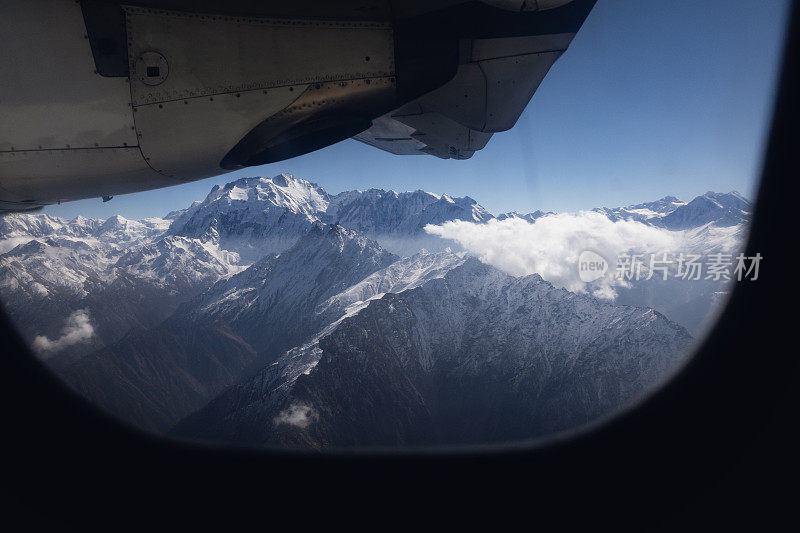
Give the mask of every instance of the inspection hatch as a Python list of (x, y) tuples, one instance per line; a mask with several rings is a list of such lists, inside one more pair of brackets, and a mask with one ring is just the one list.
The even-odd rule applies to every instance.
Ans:
[(161, 53), (153, 51), (149, 51), (141, 54), (136, 62), (136, 76), (144, 84), (152, 86), (159, 85), (165, 81), (169, 73), (169, 65), (166, 59)]

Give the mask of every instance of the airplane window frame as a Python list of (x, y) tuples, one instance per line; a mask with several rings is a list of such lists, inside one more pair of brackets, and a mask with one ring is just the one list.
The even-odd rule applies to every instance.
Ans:
[[(302, 510), (310, 501), (328, 510), (357, 495), (365, 514), (397, 512), (394, 497), (411, 485), (420, 509), (457, 498), (462, 508), (506, 498), (506, 505), (526, 505), (533, 501), (549, 517), (580, 503), (580, 512), (563, 516), (564, 523), (597, 523), (607, 520), (631, 525), (649, 515), (677, 525), (696, 518), (695, 511), (710, 524), (737, 523), (736, 505), (771, 504), (779, 510), (792, 494), (763, 503), (765, 495), (735, 493), (749, 482), (768, 487), (777, 468), (798, 469), (787, 461), (794, 440), (787, 433), (799, 370), (795, 356), (769, 347), (768, 339), (791, 333), (790, 317), (781, 315), (776, 302), (786, 298), (786, 280), (792, 281), (791, 249), (781, 237), (786, 225), (780, 214), (791, 211), (792, 188), (800, 169), (794, 152), (800, 143), (798, 98), (800, 3), (794, 1), (789, 16), (783, 64), (746, 253), (760, 253), (770, 261), (759, 284), (738, 284), (718, 320), (678, 373), (626, 411), (570, 433), (549, 438), (504, 444), (423, 449), (360, 449), (317, 452), (246, 448), (175, 441), (138, 431), (106, 415), (70, 391), (32, 355), (3, 314), (0, 326), (7, 344), (0, 375), (6, 426), (6, 502), (13, 502), (19, 515), (34, 522), (102, 525), (123, 515), (132, 524), (143, 525), (163, 515), (165, 525), (237, 523), (228, 513), (237, 508), (250, 519), (264, 512), (264, 497), (287, 503), (285, 509)], [(527, 489), (509, 495), (513, 478)], [(479, 488), (496, 492), (482, 500)], [(684, 492), (674, 499), (665, 499), (676, 490)], [(263, 487), (268, 478), (276, 487)]]

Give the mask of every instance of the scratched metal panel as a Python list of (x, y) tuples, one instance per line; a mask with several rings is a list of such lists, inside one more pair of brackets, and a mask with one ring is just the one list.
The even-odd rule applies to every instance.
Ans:
[(472, 41), (470, 62), (535, 53), (558, 51), (566, 51), (575, 35), (574, 33), (563, 33), (533, 36), (485, 39), (476, 39)]
[(492, 134), (472, 130), (438, 113), (431, 112), (412, 115), (394, 115), (393, 118), (412, 127), (418, 132), (423, 133), (427, 136), (436, 138), (441, 143), (460, 151), (475, 151), (484, 148)]
[(43, 204), (102, 196), (110, 196), (173, 185), (178, 181), (159, 175), (146, 165), (137, 147), (123, 148), (73, 149), (32, 151), (24, 152), (0, 152), (0, 201), (13, 202), (29, 202)]
[(485, 132), (496, 132), (508, 130), (513, 126), (554, 62), (562, 54), (562, 51), (509, 56), (462, 64), (453, 80), (442, 87), (417, 100), (423, 112), (437, 112), (470, 129)]
[(487, 112), (486, 103), (486, 79), (478, 63), (469, 63), (460, 65), (454, 78), (445, 85), (425, 95), (417, 100), (422, 112), (437, 112), (468, 128), (482, 131), (485, 125)]
[(425, 147), (424, 143), (411, 137), (415, 129), (392, 118), (390, 113), (373, 120), (372, 125), (369, 129), (353, 137), (356, 140), (396, 155), (422, 155), (421, 149)]
[(128, 83), (125, 78), (105, 78), (97, 74), (89, 42), (85, 37), (86, 32), (80, 5), (73, 0), (3, 0), (0, 4), (0, 49), (3, 55), (0, 68), (0, 151), (37, 150), (123, 146), (136, 144)]
[(396, 111), (375, 119), (368, 130), (354, 137), (355, 139), (388, 152), (398, 155), (417, 155), (428, 154), (443, 158), (467, 159), (476, 151), (485, 147), (493, 134), (474, 131), (435, 112), (422, 113), (417, 104), (409, 104)]
[(513, 57), (501, 58), (480, 62), (481, 69), (485, 74), (487, 81), (486, 107), (487, 111), (486, 120), (482, 131), (491, 132), (505, 131), (513, 127), (552, 65), (562, 52), (547, 52)]
[(394, 43), (391, 25), (386, 22), (303, 20), (234, 17), (173, 12), (126, 6), (129, 53), (131, 72), (136, 72), (136, 61), (143, 53), (154, 51), (163, 55), (169, 64), (169, 75), (158, 85), (147, 85), (137, 76), (131, 82), (133, 105), (140, 105), (244, 91), (340, 80), (394, 76)]
[(503, 9), (515, 11), (541, 11), (558, 7), (565, 5), (571, 2), (573, 0), (481, 0), (483, 2)]
[(151, 167), (165, 175), (183, 179), (199, 179), (224, 173), (219, 165), (220, 161), (239, 140), (262, 121), (287, 107), (305, 91), (306, 85), (228, 93), (209, 97), (185, 99), (136, 107), (136, 121), (141, 149)]
[(487, 144), (493, 132), (504, 131), (512, 127), (516, 122), (555, 60), (569, 46), (574, 33), (536, 36), (467, 40), (462, 43), (462, 62), (453, 80), (438, 89), (375, 120), (372, 128), (353, 138), (392, 153), (402, 155), (425, 153), (439, 157), (465, 159)]

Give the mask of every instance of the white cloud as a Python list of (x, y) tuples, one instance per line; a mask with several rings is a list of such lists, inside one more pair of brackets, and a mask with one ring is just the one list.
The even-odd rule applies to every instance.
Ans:
[[(556, 286), (576, 292), (589, 292), (598, 298), (616, 298), (614, 287), (625, 286), (624, 282), (614, 277), (618, 255), (626, 253), (658, 253), (675, 251), (680, 245), (681, 239), (676, 233), (630, 220), (613, 222), (600, 213), (588, 211), (575, 214), (560, 214), (545, 216), (532, 223), (522, 219), (491, 220), (484, 224), (462, 221), (452, 221), (439, 225), (429, 225), (424, 228), (426, 232), (456, 241), (466, 250), (478, 256), (481, 260), (515, 276), (537, 273)], [(604, 257), (611, 268), (606, 276), (589, 284), (582, 282), (577, 269), (579, 255), (587, 249)]]
[(94, 329), (90, 322), (88, 311), (84, 309), (74, 312), (68, 317), (62, 330), (62, 334), (59, 338), (52, 340), (45, 336), (36, 336), (33, 342), (33, 348), (41, 354), (52, 354), (59, 351), (68, 346), (78, 343), (87, 341), (94, 336)]
[(274, 425), (287, 424), (297, 428), (304, 429), (310, 425), (312, 421), (317, 420), (317, 413), (311, 406), (303, 403), (295, 403), (279, 413), (273, 420)]

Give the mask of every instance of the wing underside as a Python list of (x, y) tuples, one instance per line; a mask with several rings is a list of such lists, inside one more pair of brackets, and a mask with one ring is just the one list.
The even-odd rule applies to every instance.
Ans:
[(356, 140), (397, 155), (416, 155), (427, 154), (446, 159), (467, 159), (485, 146), (493, 134), (512, 128), (553, 64), (567, 48), (575, 33), (563, 33), (537, 36), (468, 40), (462, 43), (460, 64), (453, 79), (438, 89), (375, 119), (369, 129), (355, 136)]

